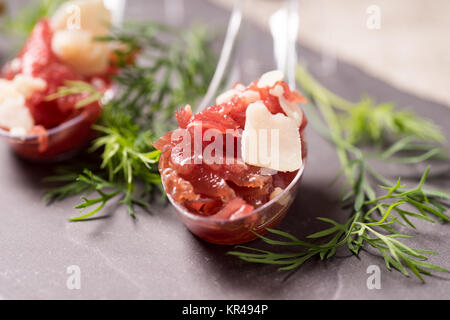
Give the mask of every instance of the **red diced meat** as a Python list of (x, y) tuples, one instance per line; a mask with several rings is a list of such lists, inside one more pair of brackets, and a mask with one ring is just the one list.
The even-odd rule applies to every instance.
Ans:
[[(245, 129), (246, 111), (249, 104), (248, 100), (236, 93), (228, 102), (211, 106), (205, 110), (193, 115), (189, 106), (175, 113), (179, 128), (163, 136), (154, 143), (155, 147), (162, 151), (159, 168), (162, 175), (166, 190), (173, 198), (177, 202), (193, 213), (218, 219), (228, 219), (232, 220), (249, 214), (256, 208), (269, 201), (271, 192), (277, 187), (286, 188), (294, 178), (297, 172), (276, 172), (271, 175), (263, 174), (261, 168), (245, 164), (240, 156), (240, 149), (241, 129)], [(258, 91), (261, 100), (272, 114), (284, 113), (277, 97), (269, 93), (271, 88), (257, 88), (257, 82), (253, 82), (246, 90)], [(281, 85), (284, 90), (284, 97), (290, 101), (296, 103), (306, 101), (298, 92), (291, 91), (285, 82), (279, 81), (272, 88), (276, 85)], [(201, 153), (197, 154), (194, 138), (203, 137), (206, 131), (213, 133), (211, 140), (201, 139)], [(214, 149), (209, 160), (205, 150), (213, 143), (222, 143), (223, 149)], [(299, 129), (303, 140), (303, 130), (308, 122), (304, 116)], [(230, 151), (226, 149), (226, 141), (231, 138), (235, 147)], [(175, 177), (168, 181), (166, 169)], [(240, 91), (244, 87), (238, 83), (233, 87)], [(305, 148), (302, 153), (307, 153)]]

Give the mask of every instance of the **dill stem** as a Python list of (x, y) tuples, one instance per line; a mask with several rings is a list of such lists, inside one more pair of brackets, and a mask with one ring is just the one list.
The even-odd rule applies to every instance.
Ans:
[(333, 109), (332, 105), (336, 104), (340, 106), (345, 106), (346, 110), (350, 103), (333, 94), (319, 84), (310, 76), (307, 73), (302, 67), (298, 66), (296, 70), (296, 74), (297, 80), (305, 91), (316, 101), (321, 113), (329, 127), (331, 133), (330, 137), (335, 145), (337, 150), (338, 157), (344, 170), (345, 175), (353, 182), (353, 172), (349, 164), (349, 159), (346, 148), (340, 142), (344, 140), (342, 129), (335, 111)]

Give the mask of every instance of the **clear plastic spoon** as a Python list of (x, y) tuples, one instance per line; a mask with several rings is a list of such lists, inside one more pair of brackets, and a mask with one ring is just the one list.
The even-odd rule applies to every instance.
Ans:
[[(252, 57), (247, 55), (246, 49), (255, 45), (261, 39), (252, 39), (246, 42), (246, 37), (251, 36), (251, 32), (246, 32), (245, 27), (252, 26), (243, 13), (246, 5), (251, 7), (257, 1), (245, 0), (236, 0), (230, 17), (226, 34), (216, 71), (205, 96), (196, 109), (197, 112), (202, 110), (212, 103), (217, 94), (221, 83), (226, 79), (229, 84), (247, 79), (257, 79), (262, 73), (275, 69), (283, 71), (291, 88), (295, 88), (295, 79), (294, 75), (297, 56), (295, 47), (298, 28), (298, 0), (269, 1), (276, 7), (271, 14), (267, 24), (267, 28), (272, 36), (273, 48), (273, 60), (271, 65), (267, 66), (260, 63), (258, 55)], [(191, 232), (207, 241), (220, 244), (236, 244), (251, 241), (257, 237), (255, 233), (263, 234), (267, 228), (275, 228), (287, 212), (295, 197), (304, 169), (304, 161), (303, 165), (289, 185), (278, 195), (249, 214), (233, 220), (201, 216), (190, 212), (186, 208), (175, 202), (168, 192), (168, 197), (181, 219)], [(270, 47), (269, 42), (262, 43), (261, 50), (265, 50)], [(305, 160), (305, 153), (302, 159)]]

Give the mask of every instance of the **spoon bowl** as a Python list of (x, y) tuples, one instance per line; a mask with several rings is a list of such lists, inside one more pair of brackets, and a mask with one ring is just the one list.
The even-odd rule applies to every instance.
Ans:
[(15, 136), (6, 130), (0, 129), (0, 136), (4, 138), (15, 153), (28, 160), (44, 162), (50, 162), (66, 160), (80, 151), (90, 139), (94, 136), (94, 132), (92, 126), (99, 116), (99, 111), (94, 108), (86, 108), (79, 115), (53, 128), (41, 133), (31, 134), (24, 136)]
[(302, 166), (288, 186), (278, 195), (271, 200), (246, 215), (233, 220), (212, 218), (198, 215), (190, 212), (171, 197), (170, 193), (166, 192), (168, 199), (175, 209), (178, 215), (187, 228), (195, 235), (204, 240), (215, 244), (230, 245), (245, 243), (253, 240), (267, 232), (266, 228), (275, 228), (282, 220), (288, 211), (295, 197), (304, 171), (305, 163), (305, 158), (304, 156)]

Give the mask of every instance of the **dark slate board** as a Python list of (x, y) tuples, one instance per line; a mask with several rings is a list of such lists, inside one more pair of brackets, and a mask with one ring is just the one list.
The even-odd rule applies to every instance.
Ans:
[[(118, 298), (182, 299), (439, 299), (450, 298), (450, 276), (441, 274), (426, 278), (426, 285), (413, 278), (407, 279), (397, 272), (387, 271), (381, 258), (369, 252), (361, 252), (360, 260), (344, 251), (328, 262), (312, 261), (294, 273), (278, 272), (275, 267), (249, 264), (224, 254), (233, 247), (208, 244), (192, 236), (178, 219), (173, 208), (155, 205), (151, 213), (139, 212), (137, 221), (133, 221), (122, 208), (108, 207), (102, 218), (83, 223), (70, 223), (66, 220), (76, 214), (73, 207), (80, 200), (75, 198), (48, 206), (42, 200), (43, 188), (40, 180), (51, 172), (48, 165), (32, 164), (19, 159), (9, 152), (7, 147), (3, 142), (0, 146), (0, 209), (0, 298), (8, 299), (25, 298), (101, 299)], [(294, 204), (279, 228), (301, 237), (324, 227), (314, 219), (319, 215), (339, 220), (345, 219), (347, 213), (341, 210), (337, 198), (339, 190), (329, 188), (329, 181), (340, 168), (333, 148), (308, 127), (309, 157), (303, 181)], [(449, 138), (450, 113), (449, 108), (396, 89), (348, 64), (338, 62), (336, 72), (326, 76), (321, 72), (321, 54), (300, 46), (299, 53), (310, 69), (326, 86), (350, 99), (358, 99), (361, 92), (366, 92), (380, 101), (396, 101), (399, 106), (412, 109), (441, 125)], [(441, 254), (430, 258), (431, 262), (450, 268), (450, 237), (448, 225), (431, 224), (418, 222), (418, 231), (409, 233), (417, 236), (408, 243), (415, 247), (438, 250)], [(191, 0), (186, 3), (187, 16), (220, 27), (226, 24), (229, 13), (205, 1)], [(127, 10), (127, 15), (134, 18), (161, 19), (162, 1), (141, 1), (133, 0)], [(261, 43), (271, 44), (269, 36), (254, 26), (249, 26), (247, 32), (254, 35), (254, 50), (261, 58), (261, 72), (270, 67), (270, 50), (262, 49)], [(434, 167), (429, 179), (437, 186), (449, 190), (450, 167), (439, 165)], [(382, 168), (394, 177), (400, 174), (414, 181), (424, 170), (423, 164), (400, 169), (390, 165)], [(368, 290), (366, 284), (369, 275), (366, 271), (369, 265), (378, 265), (381, 269), (381, 290)], [(66, 285), (69, 265), (78, 265), (81, 270), (81, 290), (69, 290)]]

